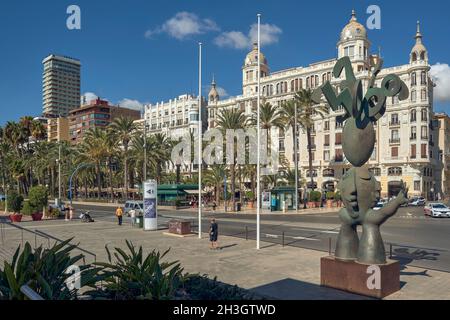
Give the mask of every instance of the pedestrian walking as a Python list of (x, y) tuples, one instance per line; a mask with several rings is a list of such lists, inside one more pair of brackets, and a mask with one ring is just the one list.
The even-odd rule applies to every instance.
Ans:
[(211, 220), (210, 231), (210, 239), (211, 245), (210, 249), (218, 249), (218, 243), (217, 245), (218, 237), (218, 224), (217, 224), (215, 219), (214, 218)]
[(116, 215), (118, 219), (118, 225), (120, 226), (122, 225), (123, 213), (123, 209), (119, 206), (116, 210)]
[(213, 211), (215, 211), (217, 206), (216, 202), (214, 200), (212, 206), (213, 207)]
[(68, 205), (67, 203), (64, 207), (64, 209), (65, 221), (69, 221), (70, 209), (69, 203)]
[(75, 210), (72, 205), (71, 207), (70, 205), (69, 210), (69, 219), (71, 222), (73, 218), (75, 213)]

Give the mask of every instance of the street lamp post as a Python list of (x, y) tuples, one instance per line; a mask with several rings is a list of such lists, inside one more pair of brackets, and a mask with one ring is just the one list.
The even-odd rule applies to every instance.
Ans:
[(201, 222), (202, 216), (202, 107), (201, 109), (202, 103), (202, 87), (201, 89), (202, 81), (202, 44), (203, 43), (199, 42), (199, 86), (198, 91), (199, 89), (198, 98), (198, 221), (198, 236), (200, 240), (202, 237), (202, 220)]
[(259, 251), (260, 247), (260, 208), (261, 204), (260, 189), (260, 148), (261, 144), (260, 129), (260, 79), (261, 75), (260, 54), (261, 49), (260, 38), (260, 26), (261, 14), (257, 14), (258, 25), (257, 44), (258, 49), (257, 58), (257, 65), (258, 63), (257, 70), (257, 230), (256, 234), (257, 242), (256, 247)]

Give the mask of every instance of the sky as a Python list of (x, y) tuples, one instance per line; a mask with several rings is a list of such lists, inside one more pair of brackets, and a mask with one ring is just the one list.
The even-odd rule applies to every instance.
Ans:
[[(450, 113), (450, 25), (449, 20), (450, 2), (446, 0), (431, 0), (415, 5), (416, 1), (358, 1), (238, 0), (219, 1), (215, 0), (167, 1), (151, 0), (69, 0), (1, 0), (0, 8), (0, 125), (26, 115), (39, 116), (42, 111), (42, 59), (51, 53), (69, 56), (82, 60), (81, 92), (89, 97), (98, 96), (115, 104), (137, 108), (144, 103), (154, 103), (174, 98), (185, 93), (198, 94), (198, 41), (203, 42), (203, 94), (207, 94), (213, 75), (223, 97), (241, 95), (241, 68), (254, 36), (257, 12), (262, 15), (262, 51), (266, 55), (271, 71), (301, 66), (336, 57), (336, 46), (341, 30), (349, 21), (351, 10), (355, 8), (359, 22), (365, 24), (370, 15), (365, 12), (370, 5), (378, 5), (381, 13), (381, 29), (367, 31), (372, 45), (371, 52), (376, 53), (381, 48), (386, 67), (408, 63), (416, 29), (416, 21), (420, 19), (424, 43), (429, 52), (432, 74), (437, 81), (435, 110)], [(68, 30), (66, 22), (70, 15), (66, 12), (69, 5), (77, 5), (81, 11), (81, 30)]]

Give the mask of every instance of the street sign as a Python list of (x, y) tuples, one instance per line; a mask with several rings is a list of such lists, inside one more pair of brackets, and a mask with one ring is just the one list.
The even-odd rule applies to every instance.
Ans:
[(157, 230), (157, 184), (156, 180), (149, 180), (144, 183), (144, 193), (143, 197), (144, 207), (144, 230), (149, 231), (153, 231)]

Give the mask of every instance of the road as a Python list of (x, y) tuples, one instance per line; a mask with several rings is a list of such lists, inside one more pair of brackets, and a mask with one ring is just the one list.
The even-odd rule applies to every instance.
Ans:
[[(399, 260), (403, 264), (410, 264), (414, 266), (450, 272), (450, 219), (436, 219), (423, 216), (423, 207), (400, 208), (396, 215), (385, 223), (381, 229), (386, 249), (388, 255), (392, 249), (392, 257)], [(340, 224), (336, 213), (324, 213), (301, 215), (286, 215), (280, 214), (261, 214), (261, 234), (262, 246), (283, 245), (297, 246), (316, 250), (333, 252)], [(219, 224), (219, 234), (246, 238), (253, 241), (256, 237), (256, 214), (234, 214), (206, 211), (202, 220), (202, 232), (208, 231), (209, 219), (214, 216)], [(197, 213), (191, 211), (159, 210), (159, 217), (158, 222), (161, 227), (166, 227), (168, 221), (174, 218), (180, 218), (192, 220), (194, 232), (198, 227)], [(114, 210), (109, 208), (94, 206), (79, 206), (75, 206), (78, 213), (83, 210), (90, 210), (94, 219), (115, 221)]]

